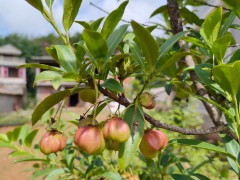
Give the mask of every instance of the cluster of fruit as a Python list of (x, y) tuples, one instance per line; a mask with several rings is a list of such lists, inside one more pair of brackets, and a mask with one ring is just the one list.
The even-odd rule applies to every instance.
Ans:
[[(86, 121), (90, 122), (94, 120), (86, 118), (79, 122), (79, 127), (74, 136), (74, 144), (81, 150), (93, 155), (100, 154), (105, 149), (118, 151), (121, 143), (126, 142), (130, 136), (130, 129), (128, 125), (124, 120), (117, 116), (113, 116), (107, 120), (102, 128), (98, 127), (98, 125), (87, 124), (83, 121)], [(152, 158), (156, 156), (161, 150), (167, 146), (168, 142), (166, 135), (162, 131), (151, 129), (149, 129), (144, 132), (139, 148), (142, 154), (147, 158)], [(66, 145), (66, 137), (62, 135), (63, 134), (56, 130), (52, 130), (44, 134), (40, 142), (40, 150), (45, 154), (55, 153), (64, 149)], [(153, 108), (155, 106), (155, 102), (151, 94), (147, 93), (143, 93), (140, 97), (139, 100), (142, 106), (149, 109)]]

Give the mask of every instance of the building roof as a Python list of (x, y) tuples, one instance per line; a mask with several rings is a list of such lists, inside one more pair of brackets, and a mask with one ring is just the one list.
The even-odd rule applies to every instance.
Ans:
[(5, 55), (12, 55), (19, 56), (23, 53), (21, 51), (12, 45), (10, 44), (5, 44), (7, 45), (0, 46), (0, 54)]

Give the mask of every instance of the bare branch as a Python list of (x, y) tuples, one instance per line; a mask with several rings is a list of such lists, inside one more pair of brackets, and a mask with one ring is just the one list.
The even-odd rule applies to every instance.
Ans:
[[(152, 125), (155, 127), (160, 128), (162, 128), (168, 130), (186, 135), (203, 135), (217, 133), (227, 133), (230, 131), (229, 127), (225, 124), (220, 125), (215, 127), (213, 127), (206, 129), (187, 129), (179, 127), (178, 127), (164, 123), (155, 119), (146, 113), (144, 113), (144, 116), (147, 121)], [(102, 88), (99, 84), (98, 87), (98, 88), (101, 93), (106, 96), (112, 99), (122, 105), (126, 107), (130, 105), (130, 102), (124, 97), (126, 96), (121, 96), (121, 98), (118, 97), (113, 94), (107, 90)]]
[[(221, 6), (218, 6), (204, 2), (198, 0), (194, 0), (194, 2), (196, 2), (205, 6), (206, 6), (217, 8)], [(222, 9), (228, 11), (232, 11), (230, 9), (223, 7), (222, 8)]]
[[(91, 5), (101, 11), (107, 14), (111, 14), (109, 12), (103, 9), (95, 4), (91, 2), (90, 1), (90, 5)], [(156, 29), (167, 31), (170, 32), (168, 31), (172, 31), (165, 28), (156, 27)], [(130, 21), (123, 19), (121, 19), (121, 21), (129, 24), (132, 23)], [(141, 23), (142, 26), (149, 27), (149, 25)]]

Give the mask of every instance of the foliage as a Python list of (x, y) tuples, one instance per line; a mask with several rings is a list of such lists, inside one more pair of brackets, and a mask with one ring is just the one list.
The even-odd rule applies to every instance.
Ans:
[[(66, 99), (73, 94), (89, 89), (95, 90), (95, 99), (102, 98), (93, 104), (89, 111), (80, 116), (80, 121), (89, 115), (87, 125), (99, 128), (103, 127), (104, 121), (95, 122), (97, 115), (104, 113), (104, 109), (110, 101), (118, 102), (119, 106), (115, 113), (126, 121), (131, 131), (131, 137), (119, 145), (119, 152), (115, 154), (106, 150), (101, 155), (89, 155), (76, 148), (72, 143), (74, 134), (71, 130), (68, 135), (69, 139), (67, 147), (57, 160), (54, 154), (39, 159), (31, 156), (29, 160), (38, 160), (49, 163), (42, 171), (38, 171), (37, 175), (46, 175), (46, 179), (52, 179), (56, 177), (77, 179), (82, 178), (96, 178), (105, 177), (109, 179), (121, 179), (125, 172), (131, 171), (142, 179), (162, 179), (166, 177), (174, 179), (208, 179), (210, 175), (196, 172), (199, 168), (211, 162), (216, 155), (222, 156), (229, 164), (229, 168), (239, 177), (239, 145), (240, 129), (239, 80), (235, 78), (238, 74), (239, 68), (239, 51), (228, 61), (226, 52), (235, 41), (229, 29), (233, 23), (234, 17), (239, 15), (239, 9), (229, 0), (224, 1), (227, 7), (234, 11), (226, 14), (221, 7), (215, 8), (203, 21), (195, 13), (187, 10), (188, 5), (199, 6), (191, 1), (168, 1), (168, 6), (164, 5), (153, 12), (152, 16), (162, 14), (166, 21), (166, 31), (168, 38), (163, 41), (155, 39), (151, 32), (156, 26), (147, 28), (135, 21), (131, 21), (130, 25), (126, 24), (118, 26), (128, 2), (124, 1), (104, 19), (99, 19), (88, 22), (80, 21), (75, 21), (84, 27), (82, 38), (75, 42), (71, 42), (69, 29), (74, 22), (82, 1), (64, 0), (64, 11), (62, 19), (65, 32), (61, 31), (54, 19), (52, 13), (52, 1), (47, 1), (47, 7), (40, 1), (27, 0), (27, 2), (43, 15), (46, 20), (53, 26), (63, 42), (61, 45), (51, 45), (47, 50), (48, 54), (53, 57), (60, 67), (59, 68), (43, 65), (27, 64), (20, 67), (39, 67), (46, 70), (38, 75), (35, 81), (50, 81), (56, 90), (64, 82), (71, 82), (76, 85), (69, 89), (59, 91), (47, 97), (36, 107), (32, 115), (32, 125), (38, 124), (46, 113), (55, 105), (61, 102), (55, 116), (51, 118), (48, 129), (61, 130), (61, 115)], [(190, 130), (186, 128), (190, 125), (187, 118), (194, 119), (191, 115), (185, 117), (178, 114), (170, 113), (175, 116), (168, 122), (159, 121), (158, 113), (154, 115), (153, 110), (147, 110), (142, 107), (139, 99), (142, 93), (162, 87), (168, 94), (172, 94), (179, 103), (192, 97), (196, 98), (202, 101), (216, 127), (198, 130), (195, 126)], [(165, 150), (161, 151), (155, 159), (147, 159), (137, 150), (145, 132), (150, 128), (160, 128), (184, 134), (201, 135), (221, 132), (222, 142), (216, 145), (189, 137), (181, 137), (171, 138), (171, 133), (167, 132), (171, 140)], [(185, 151), (185, 146), (207, 150), (208, 158), (199, 160), (193, 166), (186, 157), (177, 156)], [(18, 129), (2, 136), (3, 146), (17, 149), (10, 141), (18, 139), (18, 133), (22, 130)], [(140, 88), (129, 92), (127, 85), (133, 79), (137, 80)], [(183, 18), (184, 26), (191, 26), (185, 29), (181, 24), (173, 24), (173, 18)], [(223, 179), (229, 179), (229, 175), (221, 168), (219, 177)], [(219, 117), (223, 112), (227, 125), (214, 115), (215, 111)], [(175, 17), (177, 13), (171, 14), (172, 8), (180, 12), (181, 17)], [(70, 121), (75, 125), (71, 129), (76, 130), (79, 121)], [(32, 139), (36, 132), (32, 132), (24, 142)], [(133, 32), (127, 32), (128, 25), (132, 27)], [(120, 112), (120, 105), (125, 106), (124, 112)], [(198, 27), (194, 29), (190, 24), (194, 24)], [(184, 108), (180, 108), (180, 113), (184, 112)], [(200, 5), (207, 2), (201, 1)], [(106, 159), (107, 154), (111, 159)], [(147, 120), (151, 125), (146, 124)]]

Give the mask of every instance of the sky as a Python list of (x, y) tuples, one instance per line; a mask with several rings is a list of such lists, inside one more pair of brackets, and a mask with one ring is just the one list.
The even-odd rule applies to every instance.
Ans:
[[(43, 35), (47, 35), (49, 33), (55, 33), (54, 29), (51, 26), (43, 17), (40, 12), (35, 9), (31, 6), (24, 0), (0, 0), (0, 37), (2, 37), (14, 33), (16, 33), (30, 37), (35, 37)], [(166, 0), (159, 1), (159, 0), (131, 0), (126, 8), (125, 13), (123, 19), (130, 21), (130, 20), (134, 20), (140, 23), (159, 22), (162, 20), (161, 16), (156, 16), (155, 18), (149, 19), (150, 14), (156, 9), (163, 4), (166, 4)], [(85, 20), (83, 21), (95, 20), (106, 15), (105, 13), (90, 5), (90, 1), (105, 10), (110, 12), (119, 6), (122, 1), (112, 0), (83, 0), (83, 2), (76, 20)], [(53, 5), (54, 17), (58, 25), (62, 28), (61, 24), (62, 20), (63, 7), (62, 2), (64, 0), (55, 0)], [(71, 34), (83, 31), (82, 27), (78, 24), (74, 23), (70, 31)]]

